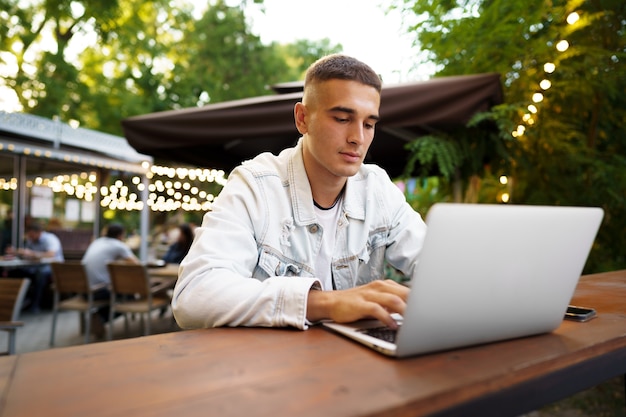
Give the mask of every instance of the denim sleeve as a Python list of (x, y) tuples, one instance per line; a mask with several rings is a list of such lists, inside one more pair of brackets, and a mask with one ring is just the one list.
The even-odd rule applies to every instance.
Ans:
[(179, 277), (173, 294), (172, 307), (177, 323), (184, 329), (229, 326), (293, 327), (306, 330), (306, 302), (309, 290), (318, 281), (314, 278), (304, 277), (270, 276), (264, 279), (252, 278), (258, 263), (259, 251), (257, 236), (266, 233), (269, 208), (268, 199), (262, 198), (265, 194), (256, 178), (244, 169), (236, 169), (229, 177), (229, 181), (216, 201), (212, 211), (206, 214), (187, 255), (181, 263)]

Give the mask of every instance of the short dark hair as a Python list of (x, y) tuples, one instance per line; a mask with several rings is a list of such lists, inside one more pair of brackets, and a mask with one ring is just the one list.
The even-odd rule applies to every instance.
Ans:
[(380, 93), (382, 88), (382, 83), (380, 77), (371, 67), (355, 58), (346, 55), (338, 54), (332, 54), (321, 58), (314, 62), (307, 70), (305, 77), (304, 89), (308, 85), (320, 81), (326, 81), (334, 79), (352, 80), (373, 87)]
[(111, 223), (107, 228), (106, 237), (112, 238), (119, 239), (124, 235), (125, 229), (121, 224), (117, 223)]
[(29, 223), (28, 223), (25, 229), (27, 233), (28, 232), (41, 232), (43, 231), (43, 227), (40, 222), (33, 221)]
[(184, 239), (187, 244), (190, 245), (194, 238), (194, 234), (193, 230), (189, 224), (185, 223), (182, 224), (178, 226), (178, 227), (183, 237), (184, 235)]

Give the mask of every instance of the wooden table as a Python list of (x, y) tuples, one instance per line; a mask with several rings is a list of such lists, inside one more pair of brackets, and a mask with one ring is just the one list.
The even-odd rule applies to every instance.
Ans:
[(148, 267), (147, 270), (152, 284), (164, 287), (171, 288), (175, 286), (178, 276), (179, 264), (165, 264), (164, 266), (156, 267)]
[(148, 267), (148, 271), (151, 277), (157, 277), (170, 278), (177, 279), (178, 275), (179, 268), (179, 264), (165, 264), (164, 266), (156, 267)]
[(32, 267), (32, 266), (39, 267), (49, 264), (55, 260), (52, 258), (37, 259), (33, 259), (14, 257), (0, 257), (0, 268), (13, 269), (17, 268)]
[(289, 329), (227, 328), (186, 331), (30, 353), (0, 359), (0, 417), (36, 416), (230, 416), (516, 416), (626, 372), (626, 270), (582, 277), (572, 303), (597, 308), (598, 317), (586, 323), (565, 322), (553, 333), (400, 360), (388, 358), (321, 328), (304, 331)]

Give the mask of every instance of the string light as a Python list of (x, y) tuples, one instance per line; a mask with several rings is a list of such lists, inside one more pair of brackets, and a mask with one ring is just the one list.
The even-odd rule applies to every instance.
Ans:
[[(202, 184), (216, 183), (222, 187), (226, 182), (225, 173), (221, 170), (214, 170), (187, 168), (175, 168), (160, 166), (146, 166), (151, 180), (147, 187), (149, 192), (147, 204), (152, 211), (172, 211), (181, 209), (187, 211), (210, 211), (215, 196), (201, 189)], [(99, 191), (100, 197), (100, 205), (106, 209), (133, 211), (143, 209), (144, 204), (139, 195), (145, 188), (140, 176), (135, 175), (129, 179), (116, 179), (111, 185), (98, 188), (95, 184), (98, 176), (95, 172), (84, 172), (73, 175), (60, 175), (50, 178), (37, 177), (26, 182), (27, 189), (36, 186), (42, 186), (49, 187), (55, 193), (63, 193), (74, 198), (92, 202)], [(17, 178), (0, 178), (0, 190), (16, 190), (18, 186)]]
[[(531, 100), (533, 104), (529, 104), (527, 108), (530, 113), (525, 113), (522, 117), (522, 122), (529, 126), (535, 125), (537, 115), (539, 110), (536, 104), (538, 104), (544, 101), (544, 94), (540, 92), (534, 92), (531, 96)], [(555, 47), (557, 51), (564, 52), (569, 49), (569, 42), (565, 38), (556, 43)], [(546, 75), (553, 74), (556, 70), (556, 64), (553, 62), (547, 62), (543, 64), (543, 69)], [(572, 12), (567, 16), (566, 21), (569, 25), (573, 25), (580, 20), (580, 15), (576, 12)], [(539, 82), (539, 87), (544, 91), (546, 91), (552, 87), (552, 83), (547, 77)], [(510, 133), (512, 136), (518, 138), (524, 135), (525, 131), (524, 129), (520, 129), (521, 124), (517, 129)]]
[[(522, 140), (526, 132), (526, 125), (531, 126), (535, 124), (538, 116), (539, 109), (537, 105), (544, 101), (544, 94), (540, 92), (534, 92), (531, 96), (532, 103), (527, 106), (528, 112), (523, 114), (522, 119), (522, 123), (519, 124), (516, 129), (511, 132), (511, 136)], [(539, 86), (544, 92), (552, 87), (552, 82), (547, 78), (549, 74), (553, 74), (556, 70), (556, 64), (552, 62), (545, 62), (543, 67), (546, 77), (539, 82)], [(556, 50), (562, 53), (568, 50), (570, 45), (567, 40), (563, 39), (555, 44)], [(572, 12), (567, 16), (566, 21), (569, 25), (573, 25), (580, 20), (580, 15), (576, 12)], [(510, 201), (510, 193), (504, 192), (499, 195), (500, 202), (506, 203)], [(500, 182), (503, 186), (508, 184), (508, 176), (500, 176)]]
[(567, 50), (569, 48), (569, 44), (568, 41), (564, 40), (560, 40), (556, 45), (556, 49), (560, 52), (563, 52)]
[(571, 25), (575, 24), (580, 18), (580, 17), (577, 12), (571, 12), (566, 19), (567, 23)]

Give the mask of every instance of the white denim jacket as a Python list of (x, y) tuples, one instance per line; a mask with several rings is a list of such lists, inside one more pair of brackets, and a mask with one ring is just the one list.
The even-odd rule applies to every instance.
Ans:
[[(223, 326), (259, 326), (307, 328), (306, 320), (307, 296), (310, 289), (319, 284), (314, 272), (315, 260), (320, 248), (323, 230), (316, 222), (313, 200), (302, 157), (302, 146), (300, 142), (296, 147), (284, 150), (277, 156), (265, 153), (233, 170), (226, 185), (214, 203), (213, 210), (205, 215), (201, 226), (196, 229), (194, 242), (181, 264), (172, 302), (173, 314), (181, 328), (201, 328)], [(384, 259), (411, 278), (427, 231), (421, 216), (408, 205), (401, 191), (380, 167), (364, 164), (355, 176), (348, 178), (343, 201), (343, 213), (337, 229), (335, 251), (332, 261), (333, 286), (339, 290), (384, 278)]]

